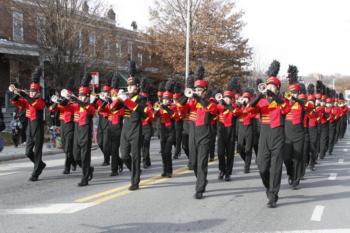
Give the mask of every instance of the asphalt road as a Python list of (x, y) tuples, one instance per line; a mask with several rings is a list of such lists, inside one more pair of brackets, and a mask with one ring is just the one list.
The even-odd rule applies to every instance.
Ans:
[(204, 200), (193, 199), (195, 178), (192, 171), (186, 169), (187, 160), (184, 155), (174, 162), (175, 177), (169, 179), (159, 177), (161, 170), (161, 159), (159, 153), (159, 140), (152, 141), (152, 167), (142, 171), (142, 185), (140, 190), (133, 192), (128, 191), (130, 173), (126, 170), (118, 177), (109, 177), (110, 169), (102, 166), (102, 155), (99, 149), (92, 152), (95, 169), (94, 178), (88, 187), (77, 187), (81, 173), (79, 169), (69, 175), (62, 175), (64, 155), (60, 154), (48, 156), (44, 158), (48, 166), (38, 182), (34, 183), (27, 181), (31, 173), (32, 165), (25, 159), (0, 163), (0, 232), (30, 233), (95, 232), (151, 233), (156, 232), (298, 232), (332, 232), (337, 233), (350, 232), (350, 134), (335, 146), (333, 156), (327, 156), (325, 160), (320, 161), (315, 172), (307, 171), (306, 178), (302, 183), (299, 190), (292, 190), (287, 183), (286, 174), (283, 175), (282, 185), (277, 209), (266, 208), (266, 196), (254, 161), (250, 174), (243, 174), (243, 162), (237, 155), (235, 159), (234, 172), (231, 182), (217, 181), (218, 169), (217, 161), (210, 163), (208, 178), (209, 182)]

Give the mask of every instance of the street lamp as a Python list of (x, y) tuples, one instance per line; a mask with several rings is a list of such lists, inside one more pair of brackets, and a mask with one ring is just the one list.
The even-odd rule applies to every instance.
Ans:
[(190, 40), (190, 22), (191, 18), (190, 13), (190, 6), (191, 0), (187, 0), (187, 24), (186, 41), (186, 63), (185, 80), (185, 86), (187, 86), (187, 82), (189, 75), (189, 58)]

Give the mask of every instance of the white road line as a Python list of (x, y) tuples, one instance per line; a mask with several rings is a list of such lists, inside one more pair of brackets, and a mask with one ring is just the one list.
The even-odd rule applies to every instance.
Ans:
[(263, 232), (266, 233), (350, 233), (350, 229), (322, 229), (320, 230), (303, 230), (287, 231), (281, 231), (267, 232)]
[[(30, 162), (21, 162), (19, 163), (11, 163), (0, 166), (0, 171), (9, 171), (16, 170), (20, 168), (32, 168), (33, 166), (34, 165)], [(55, 167), (64, 166), (64, 163), (65, 159), (63, 158), (61, 159), (59, 159), (44, 161), (47, 165), (47, 167)], [(91, 159), (92, 161), (100, 159), (100, 156), (93, 156)]]
[(38, 206), (29, 207), (18, 209), (6, 209), (0, 210), (0, 215), (20, 215), (41, 214), (72, 214), (82, 210), (86, 209), (95, 205), (96, 204), (90, 203), (63, 203), (59, 204), (50, 204)]
[(0, 173), (0, 176), (4, 176), (11, 175), (16, 173), (18, 172), (9, 172), (7, 173)]
[(311, 217), (311, 221), (321, 221), (322, 215), (324, 211), (324, 208), (326, 207), (319, 205), (317, 205), (314, 209), (314, 210)]
[(339, 159), (338, 162), (339, 164), (343, 164), (344, 163), (344, 159)]
[(348, 149), (344, 149), (344, 152), (348, 152)]
[(328, 176), (328, 180), (336, 180), (337, 174), (338, 173), (331, 173), (329, 177)]

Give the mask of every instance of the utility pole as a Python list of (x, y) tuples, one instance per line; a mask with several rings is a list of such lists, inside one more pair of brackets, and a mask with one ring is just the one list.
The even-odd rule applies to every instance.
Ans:
[(191, 13), (190, 9), (191, 5), (191, 0), (187, 0), (187, 24), (186, 41), (186, 65), (185, 82), (185, 86), (187, 86), (187, 82), (189, 75), (189, 67), (190, 43), (190, 23), (191, 17), (190, 13)]

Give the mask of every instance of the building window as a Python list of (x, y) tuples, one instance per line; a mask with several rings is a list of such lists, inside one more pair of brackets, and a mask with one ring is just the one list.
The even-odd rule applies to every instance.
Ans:
[(116, 43), (116, 55), (119, 59), (122, 55), (121, 44), (119, 43), (120, 42)]
[(96, 56), (96, 37), (95, 33), (91, 32), (93, 33), (90, 33), (89, 38), (89, 45), (90, 55), (92, 56)]
[(37, 16), (37, 23), (36, 21), (37, 27), (37, 39), (38, 43), (42, 45), (45, 44), (46, 38), (46, 29), (45, 31), (46, 25), (46, 18), (42, 16)]
[(23, 42), (23, 14), (19, 12), (13, 12), (13, 39), (14, 41)]
[(142, 53), (138, 53), (138, 59), (140, 66), (142, 66), (143, 60), (143, 54)]
[(110, 45), (108, 40), (106, 38), (104, 41), (104, 55), (105, 59), (109, 59), (110, 57)]
[(133, 43), (132, 42), (128, 42), (128, 56), (129, 54), (131, 61), (133, 58)]

